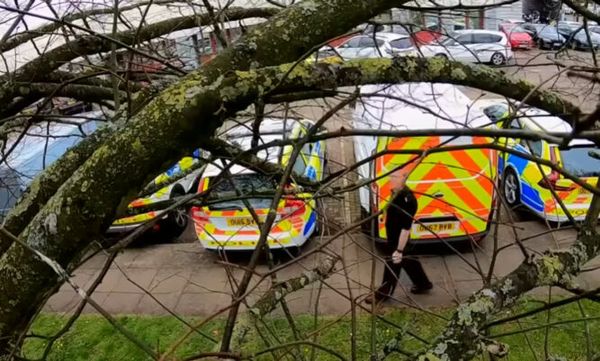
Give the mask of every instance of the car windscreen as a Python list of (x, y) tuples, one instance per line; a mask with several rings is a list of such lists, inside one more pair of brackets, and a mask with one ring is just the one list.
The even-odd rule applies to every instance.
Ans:
[[(210, 210), (244, 210), (246, 207), (243, 200), (235, 200), (212, 203), (214, 200), (224, 198), (237, 198), (238, 194), (243, 197), (248, 197), (248, 201), (252, 207), (260, 209), (269, 208), (271, 204), (272, 197), (263, 193), (273, 191), (276, 187), (274, 180), (270, 176), (253, 173), (249, 174), (234, 175), (228, 178), (222, 177), (219, 181), (214, 178), (209, 178), (209, 185), (211, 185), (211, 201)], [(257, 197), (250, 197), (255, 194)]]
[(592, 157), (589, 153), (592, 152), (598, 152), (598, 149), (592, 146), (579, 146), (560, 150), (563, 168), (576, 176), (581, 177), (600, 176), (600, 160)]

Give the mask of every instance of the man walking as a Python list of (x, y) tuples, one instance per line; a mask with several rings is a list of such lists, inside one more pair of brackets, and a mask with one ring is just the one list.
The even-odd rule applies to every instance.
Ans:
[(410, 232), (418, 204), (413, 192), (406, 185), (406, 181), (411, 172), (425, 157), (427, 153), (423, 153), (420, 157), (396, 173), (390, 176), (393, 198), (390, 202), (386, 211), (386, 229), (387, 237), (386, 254), (392, 258), (386, 261), (382, 284), (374, 294), (366, 298), (365, 302), (369, 304), (384, 301), (392, 295), (399, 279), (400, 271), (404, 269), (414, 285), (410, 292), (417, 294), (428, 292), (433, 286), (423, 269), (422, 265), (417, 259), (406, 255), (411, 253), (411, 245), (409, 241)]

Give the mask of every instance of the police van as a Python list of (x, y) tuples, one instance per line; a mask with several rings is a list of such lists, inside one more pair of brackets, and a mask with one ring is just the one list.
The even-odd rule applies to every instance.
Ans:
[[(360, 188), (360, 202), (365, 216), (373, 215), (385, 209), (392, 196), (389, 174), (417, 156), (407, 151), (437, 148), (454, 147), (446, 152), (432, 152), (416, 167), (407, 180), (407, 186), (412, 189), (418, 202), (418, 208), (411, 231), (411, 239), (423, 243), (478, 241), (486, 235), (493, 214), (497, 168), (497, 151), (484, 147), (491, 139), (473, 136), (441, 136), (433, 135), (407, 137), (377, 136), (356, 136), (354, 140), (355, 154), (357, 162), (373, 157), (358, 169), (360, 177), (367, 184)], [(396, 131), (409, 130), (428, 130), (474, 128), (492, 126), (492, 122), (477, 108), (472, 106), (473, 102), (455, 86), (446, 84), (410, 83), (398, 85), (378, 85), (366, 86), (361, 89), (363, 97), (354, 110), (353, 123), (355, 129), (376, 129)], [(368, 223), (368, 232), (378, 240), (386, 239), (385, 220), (385, 211)], [(455, 146), (467, 146), (471, 149), (462, 149)]]

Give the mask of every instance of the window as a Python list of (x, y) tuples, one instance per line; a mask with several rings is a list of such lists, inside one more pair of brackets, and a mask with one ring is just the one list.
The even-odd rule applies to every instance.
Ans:
[(435, 23), (430, 25), (429, 25), (425, 28), (428, 30), (434, 32), (439, 32), (441, 29), (439, 25), (440, 24)]
[(560, 150), (560, 153), (563, 164), (562, 163), (563, 168), (576, 176), (582, 177), (599, 176), (600, 174), (600, 160), (594, 158), (589, 155), (590, 152), (598, 152), (598, 149), (590, 145), (591, 146), (579, 146), (564, 150)]
[(463, 34), (465, 35), (461, 35), (455, 38), (458, 43), (463, 45), (472, 44), (474, 43), (472, 34)]
[(405, 26), (399, 25), (392, 25), (388, 31), (393, 33), (398, 34), (408, 35), (409, 33), (409, 32)]
[(541, 140), (535, 140), (537, 141), (529, 140), (521, 140), (520, 144), (528, 151), (530, 151), (533, 155), (537, 157), (541, 157), (543, 149), (543, 144)]
[(303, 175), (305, 172), (307, 164), (306, 163), (311, 153), (311, 145), (307, 144), (305, 144), (302, 149), (298, 157), (297, 158), (293, 168), (293, 171), (298, 174)]
[(411, 38), (404, 38), (400, 39), (394, 40), (390, 42), (390, 46), (395, 49), (405, 49), (409, 48), (413, 46), (412, 41), (409, 39)]
[(488, 34), (474, 34), (473, 36), (474, 38), (473, 43), (479, 44), (492, 43), (496, 43), (501, 41), (502, 37), (498, 35)]
[(520, 123), (518, 119), (513, 119), (510, 124), (509, 127), (511, 129), (521, 129), (521, 127)]
[(351, 39), (339, 47), (344, 48), (358, 48), (360, 43), (360, 40), (365, 37), (356, 37)]
[(379, 39), (376, 39), (376, 43), (373, 38), (369, 37), (363, 37), (360, 39), (359, 46), (361, 48), (368, 48), (381, 47), (384, 45), (384, 41)]
[[(216, 182), (214, 177), (209, 178), (209, 184), (211, 187), (211, 198), (218, 199), (220, 198), (235, 197), (238, 191), (241, 195), (250, 196), (257, 193), (273, 191), (277, 185), (273, 179), (265, 175), (257, 174), (239, 174), (234, 175), (229, 178), (223, 178)], [(211, 204), (209, 207), (210, 210), (242, 210), (246, 208), (243, 200), (230, 200)], [(253, 208), (261, 209), (268, 208), (271, 202), (271, 198), (266, 197), (262, 198), (248, 198), (247, 200)]]
[(507, 107), (503, 104), (495, 104), (485, 108), (483, 111), (486, 116), (493, 122), (497, 122), (499, 121), (506, 115), (507, 111)]

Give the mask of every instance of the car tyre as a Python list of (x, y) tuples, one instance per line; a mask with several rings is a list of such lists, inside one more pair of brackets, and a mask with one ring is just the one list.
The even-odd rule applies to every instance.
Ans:
[(491, 64), (497, 66), (502, 65), (506, 63), (506, 57), (502, 54), (500, 52), (497, 52), (493, 53), (490, 59)]
[(520, 203), (520, 183), (515, 171), (510, 168), (505, 170), (503, 178), (502, 187), (502, 191), (504, 198), (509, 206), (512, 208), (516, 208)]
[(546, 48), (544, 43), (543, 40), (539, 39), (537, 42), (538, 48), (542, 50)]
[(576, 41), (572, 41), (570, 45), (570, 47), (572, 50), (576, 50), (578, 49), (578, 45)]
[(442, 53), (439, 53), (435, 55), (435, 57), (442, 58), (445, 60), (448, 60), (448, 56), (447, 55)]
[(182, 208), (177, 208), (171, 211), (164, 220), (161, 221), (160, 227), (161, 227), (159, 232), (161, 236), (170, 240), (171, 241), (175, 240), (184, 232), (188, 225), (189, 221), (189, 215), (186, 208), (180, 207)]

